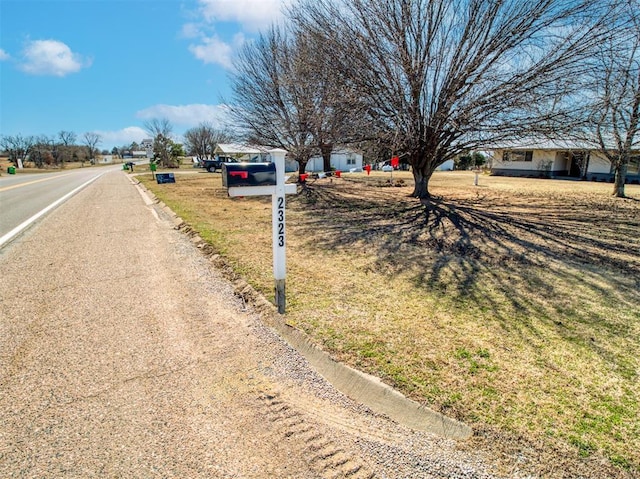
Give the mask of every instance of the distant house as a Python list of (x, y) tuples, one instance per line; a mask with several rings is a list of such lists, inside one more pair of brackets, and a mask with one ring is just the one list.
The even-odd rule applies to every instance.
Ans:
[(453, 171), (455, 166), (455, 163), (453, 159), (451, 159), (446, 161), (440, 165), (436, 168), (436, 171)]
[(113, 155), (98, 155), (97, 159), (97, 163), (100, 164), (112, 164), (114, 163), (114, 159)]
[[(233, 158), (238, 161), (255, 162), (271, 162), (271, 157), (269, 153), (270, 148), (257, 145), (246, 145), (234, 143), (227, 144), (218, 144), (214, 151), (214, 155), (217, 160), (224, 157)], [(362, 170), (362, 165), (363, 157), (362, 153), (354, 150), (344, 149), (337, 149), (332, 153), (331, 160), (331, 167), (337, 170), (346, 171), (353, 169)], [(307, 172), (319, 172), (323, 171), (323, 158), (319, 155), (315, 155), (308, 161), (306, 169)], [(288, 155), (286, 159), (286, 171), (290, 172), (299, 170), (299, 164)]]
[[(600, 152), (585, 144), (568, 141), (546, 141), (542, 141), (496, 146), (491, 149), (492, 164), (491, 173), (498, 176), (511, 176), (557, 178), (577, 178), (598, 181), (613, 181), (614, 174), (610, 161)], [(632, 153), (627, 172), (627, 183), (640, 183), (640, 149)]]
[(149, 150), (133, 150), (135, 151), (131, 151), (131, 157), (134, 158), (152, 158), (153, 156), (153, 152)]
[(226, 144), (218, 144), (214, 150), (214, 156), (216, 160), (223, 158), (232, 158), (238, 161), (251, 162), (266, 162), (270, 161), (270, 156), (268, 152), (269, 148), (261, 146), (250, 145), (246, 145), (235, 143), (230, 143)]
[[(337, 149), (332, 152), (330, 162), (332, 169), (339, 170), (346, 172), (351, 170), (362, 171), (363, 165), (363, 155), (361, 151), (346, 149)], [(324, 162), (321, 155), (314, 155), (307, 164), (306, 169), (307, 172), (322, 172), (324, 169)]]

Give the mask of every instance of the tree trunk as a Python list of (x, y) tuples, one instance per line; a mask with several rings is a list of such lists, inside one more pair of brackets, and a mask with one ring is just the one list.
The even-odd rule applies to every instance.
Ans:
[(625, 183), (626, 177), (627, 165), (623, 163), (624, 164), (617, 165), (615, 169), (615, 174), (613, 196), (621, 198), (625, 198)]
[(426, 175), (425, 172), (421, 171), (414, 167), (413, 170), (414, 181), (415, 183), (414, 190), (411, 196), (416, 197), (422, 199), (427, 199), (431, 196), (428, 191), (428, 182), (431, 175)]
[(582, 168), (581, 174), (581, 178), (582, 180), (586, 180), (587, 178), (587, 174), (589, 166), (590, 160), (590, 152), (586, 151), (584, 154)]
[(332, 145), (328, 145), (324, 144), (320, 146), (321, 153), (323, 160), (323, 171), (331, 171), (331, 156), (333, 148)]

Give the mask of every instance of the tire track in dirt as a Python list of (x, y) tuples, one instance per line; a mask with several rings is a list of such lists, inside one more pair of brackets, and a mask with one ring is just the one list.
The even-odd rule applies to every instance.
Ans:
[(364, 462), (347, 451), (324, 433), (316, 422), (276, 393), (262, 393), (259, 398), (266, 412), (265, 416), (277, 434), (298, 450), (305, 458), (310, 468), (326, 479), (340, 478), (361, 479), (372, 479), (376, 477), (374, 473)]

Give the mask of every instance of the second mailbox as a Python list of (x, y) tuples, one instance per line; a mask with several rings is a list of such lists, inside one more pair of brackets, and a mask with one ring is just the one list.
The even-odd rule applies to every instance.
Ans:
[(223, 163), (221, 171), (222, 173), (222, 182), (224, 187), (255, 186), (265, 186), (276, 185), (276, 170), (275, 163)]

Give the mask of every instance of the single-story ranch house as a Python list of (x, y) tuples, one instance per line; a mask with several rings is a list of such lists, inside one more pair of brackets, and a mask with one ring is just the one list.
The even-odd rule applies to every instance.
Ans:
[[(337, 149), (332, 152), (330, 162), (332, 168), (345, 172), (352, 170), (362, 171), (363, 165), (363, 154), (359, 151), (347, 149)], [(322, 172), (324, 163), (321, 155), (314, 155), (307, 164), (306, 169), (307, 172)]]
[[(271, 161), (268, 147), (243, 145), (241, 144), (229, 143), (231, 144), (218, 144), (214, 151), (214, 155), (217, 160), (225, 158), (233, 158), (239, 161), (254, 162), (267, 162)], [(344, 149), (335, 149), (331, 156), (331, 167), (337, 170), (346, 171), (353, 169), (362, 170), (363, 164), (363, 157), (362, 153), (354, 150)], [(306, 172), (323, 172), (323, 160), (321, 156), (317, 155), (311, 158), (307, 164)], [(287, 158), (286, 163), (286, 170), (289, 172), (298, 171), (298, 165), (296, 161)]]
[[(614, 175), (610, 161), (599, 151), (578, 142), (560, 141), (540, 141), (492, 148), (490, 152), (492, 166), (490, 171), (494, 175), (553, 178), (577, 178), (595, 181), (613, 181)], [(640, 149), (632, 153), (628, 167), (626, 182), (640, 184)]]

